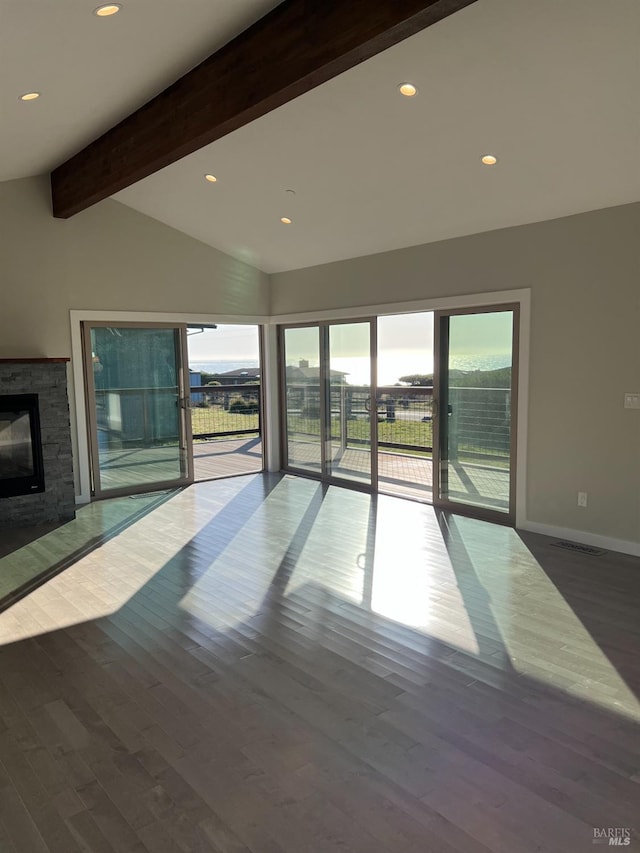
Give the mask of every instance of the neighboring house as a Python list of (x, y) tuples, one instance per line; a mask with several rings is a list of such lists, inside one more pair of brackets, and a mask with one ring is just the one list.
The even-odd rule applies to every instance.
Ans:
[[(317, 384), (319, 381), (319, 367), (310, 367), (308, 360), (300, 359), (298, 366), (290, 365), (286, 365), (287, 380), (304, 384)], [(346, 377), (348, 373), (336, 370), (330, 370), (331, 383), (336, 384), (346, 383)]]
[[(196, 387), (200, 387), (202, 384), (202, 377), (200, 372), (189, 369), (189, 382), (190, 388)], [(191, 396), (192, 403), (196, 404), (202, 402), (204, 398), (203, 394), (194, 393)]]
[(261, 368), (244, 368), (220, 373), (211, 374), (217, 382), (223, 385), (241, 385), (249, 383), (259, 381), (261, 377)]

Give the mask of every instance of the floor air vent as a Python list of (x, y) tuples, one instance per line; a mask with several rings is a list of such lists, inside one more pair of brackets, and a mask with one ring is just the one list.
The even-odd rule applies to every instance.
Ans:
[(601, 556), (605, 554), (605, 550), (582, 544), (566, 541), (559, 540), (550, 544), (554, 546), (570, 551), (592, 556)]

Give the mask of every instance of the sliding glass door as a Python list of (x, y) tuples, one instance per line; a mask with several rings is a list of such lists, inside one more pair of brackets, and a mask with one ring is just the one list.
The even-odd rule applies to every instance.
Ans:
[(320, 326), (284, 328), (282, 339), (284, 373), (283, 382), (285, 410), (284, 414), (285, 440), (284, 457), (288, 466), (306, 472), (318, 474), (323, 470), (322, 430), (321, 426), (324, 410), (321, 390), (320, 351)]
[(328, 407), (326, 473), (329, 478), (353, 481), (370, 485), (372, 481), (373, 444), (372, 425), (376, 420), (372, 417), (372, 367), (371, 348), (372, 328), (370, 322), (333, 324), (326, 327), (328, 372), (326, 386), (328, 393)]
[[(503, 523), (515, 523), (515, 465), (517, 396), (518, 306), (501, 306), (420, 314), (401, 324), (398, 316), (381, 325), (381, 358), (377, 351), (377, 325), (370, 319), (337, 323), (321, 323), (282, 328), (280, 341), (283, 364), (284, 429), (283, 458), (285, 468), (322, 477), (326, 481), (369, 487), (420, 499), (431, 498), (436, 506)], [(378, 386), (375, 366), (379, 363), (384, 384)], [(417, 331), (424, 337), (423, 352), (416, 344)]]
[(437, 312), (435, 320), (436, 354), (435, 402), (434, 481), (434, 503), (439, 507), (466, 512), (490, 520), (513, 523), (515, 519), (515, 477), (518, 311), (514, 305), (494, 308), (453, 312)]
[(372, 322), (368, 320), (348, 323), (318, 324), (281, 329), (282, 380), (284, 407), (284, 431), (283, 454), (285, 467), (303, 472), (318, 474), (328, 481), (357, 483), (369, 486), (375, 482), (375, 454), (371, 452), (375, 442), (374, 428), (375, 419), (372, 415), (373, 385), (372, 364), (375, 336)]
[(92, 323), (83, 327), (85, 366), (92, 466), (92, 491), (96, 497), (133, 493), (190, 483), (193, 479), (190, 448), (191, 438), (188, 383), (185, 366), (186, 330), (184, 326), (150, 325), (111, 325)]

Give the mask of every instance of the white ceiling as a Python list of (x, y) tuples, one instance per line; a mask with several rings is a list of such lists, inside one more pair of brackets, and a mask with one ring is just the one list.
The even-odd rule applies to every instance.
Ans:
[[(0, 181), (48, 172), (143, 104), (275, 6), (281, 0), (121, 0), (122, 11), (110, 18), (98, 18), (92, 13), (102, 0), (0, 0)], [(40, 100), (25, 104), (18, 100), (20, 94), (31, 91), (42, 92)]]
[[(480, 0), (475, 4), (264, 117), (116, 195), (117, 200), (269, 272), (295, 268), (640, 200), (640, 2), (634, 0)], [(78, 31), (105, 24), (88, 14), (73, 38), (51, 39), (60, 26), (53, 11), (61, 6), (67, 19), (73, 10), (93, 8), (93, 2), (0, 1), (2, 11), (9, 9), (23, 45), (27, 39), (19, 28), (33, 22), (35, 9), (51, 6), (37, 40), (41, 48), (25, 58), (16, 44), (10, 45), (13, 59), (2, 57), (12, 78), (10, 140), (0, 134), (0, 159), (12, 177), (47, 170), (145, 100), (275, 3), (197, 0), (171, 5), (163, 0), (130, 0), (122, 12), (106, 23), (120, 27), (79, 50)], [(47, 96), (29, 106), (14, 101), (19, 91), (41, 87), (45, 75)], [(395, 86), (408, 79), (420, 88), (415, 99), (401, 98)], [(482, 166), (479, 156), (488, 152), (498, 155), (497, 167)], [(0, 94), (7, 95), (7, 79), (0, 68)], [(218, 176), (216, 185), (203, 181), (205, 171)], [(295, 220), (289, 227), (279, 223), (284, 214)], [(40, 63), (38, 73), (27, 74), (30, 63)], [(156, 10), (163, 9), (159, 35)], [(68, 88), (77, 94), (69, 103)]]

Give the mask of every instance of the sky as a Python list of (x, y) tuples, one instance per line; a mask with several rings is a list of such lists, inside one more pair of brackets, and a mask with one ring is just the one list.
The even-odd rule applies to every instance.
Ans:
[(496, 355), (510, 352), (512, 339), (512, 312), (488, 312), (490, 313), (458, 315), (450, 318), (450, 351), (459, 355)]
[[(378, 385), (395, 384), (403, 374), (433, 373), (434, 316), (432, 312), (379, 317), (377, 326), (378, 346)], [(450, 349), (453, 366), (473, 367), (463, 362), (471, 356), (496, 356), (511, 352), (512, 316), (510, 312), (489, 312), (481, 314), (456, 315), (450, 318)], [(255, 325), (221, 325), (214, 329), (206, 329), (201, 334), (190, 331), (188, 339), (190, 363), (221, 361), (259, 361), (258, 329)], [(331, 368), (349, 373), (348, 381), (354, 384), (370, 384), (369, 323), (356, 321), (330, 326)], [(285, 344), (287, 364), (297, 365), (300, 359), (308, 360), (310, 366), (318, 366), (318, 327), (286, 329)], [(456, 357), (461, 364), (455, 364)]]
[(188, 347), (190, 363), (213, 361), (259, 361), (258, 327), (254, 325), (218, 325), (216, 329), (206, 329), (201, 333), (191, 329), (188, 334)]
[[(433, 374), (434, 320), (433, 311), (411, 314), (383, 316), (378, 318), (377, 327), (378, 349), (378, 385), (395, 385), (402, 376), (410, 374)], [(496, 364), (481, 361), (487, 357), (507, 354), (511, 351), (512, 317), (511, 312), (487, 312), (489, 313), (451, 316), (450, 323), (452, 366), (463, 369), (490, 369)], [(369, 352), (368, 323), (334, 324), (330, 329), (330, 346), (331, 368), (348, 373), (347, 381), (352, 384), (371, 384)], [(307, 359), (311, 366), (318, 366), (318, 328), (293, 328), (286, 331), (285, 347), (287, 364), (297, 365), (300, 359)], [(481, 362), (475, 363), (474, 357), (480, 357)]]

